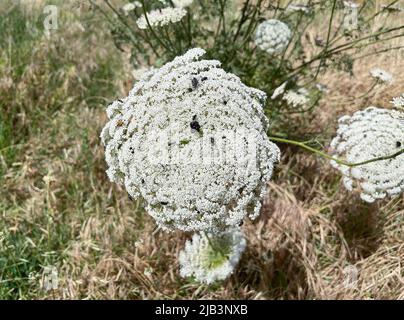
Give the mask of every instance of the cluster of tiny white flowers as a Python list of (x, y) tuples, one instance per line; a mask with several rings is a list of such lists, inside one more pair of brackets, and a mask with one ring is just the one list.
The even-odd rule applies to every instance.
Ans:
[(184, 8), (189, 6), (192, 5), (193, 1), (194, 0), (173, 0), (173, 2), (174, 6), (180, 8)]
[[(404, 113), (392, 110), (382, 109), (374, 107), (370, 107), (362, 111), (358, 111), (351, 116), (344, 116), (339, 119), (339, 126), (336, 137), (332, 140), (331, 145), (334, 156), (341, 157), (346, 161), (350, 163), (358, 163), (372, 159), (393, 155), (400, 151), (404, 146)], [(361, 190), (361, 198), (365, 201), (370, 202), (389, 196), (395, 196), (404, 191), (404, 153), (393, 158), (373, 162), (359, 166), (351, 167), (331, 161), (332, 165), (340, 170), (344, 176), (343, 182), (346, 188), (351, 192), (357, 185)]]
[(135, 2), (131, 2), (126, 4), (122, 7), (122, 10), (126, 13), (124, 14), (128, 14), (131, 11), (135, 10), (138, 7), (142, 7), (142, 4), (138, 1), (133, 1)]
[(184, 250), (181, 251), (179, 256), (180, 268), (180, 273), (182, 277), (195, 277), (196, 280), (203, 283), (210, 284), (218, 280), (223, 280), (230, 276), (233, 272), (240, 259), (240, 258), (246, 247), (246, 241), (241, 231), (237, 229), (231, 229), (223, 233), (214, 235), (194, 234), (191, 241), (186, 242)]
[(307, 90), (303, 88), (299, 88), (297, 91), (293, 90), (289, 90), (284, 94), (282, 99), (286, 101), (289, 106), (296, 107), (303, 106), (309, 102), (308, 94)]
[(376, 79), (379, 80), (384, 83), (389, 84), (393, 81), (393, 77), (391, 74), (384, 70), (379, 68), (374, 68), (370, 70), (370, 72), (371, 76)]
[(278, 20), (274, 19), (270, 19), (265, 21), (258, 25), (255, 37), (255, 43), (261, 50), (265, 51), (270, 54), (274, 54), (282, 52), (287, 46), (291, 38), (292, 34), (288, 26), (284, 23)]
[(391, 103), (395, 106), (393, 107), (400, 108), (404, 107), (404, 93), (402, 94), (400, 95), (402, 96), (395, 97), (394, 96), (392, 101), (389, 102)]
[(266, 134), (268, 121), (261, 108), (267, 96), (262, 91), (245, 86), (238, 77), (221, 69), (219, 60), (198, 60), (206, 52), (196, 47), (158, 69), (146, 73), (130, 92), (127, 98), (113, 102), (107, 109), (109, 121), (102, 131), (101, 137), (106, 149), (107, 174), (112, 181), (123, 184), (132, 198), (142, 196), (145, 200), (147, 211), (164, 230), (205, 231), (213, 232), (239, 225), (246, 216), (252, 219), (258, 216), (267, 183), (271, 177), (274, 164), (279, 161), (280, 153), (278, 147), (269, 140)]
[[(188, 12), (183, 8), (177, 8), (167, 7), (160, 10), (154, 10), (147, 13), (148, 20), (151, 27), (159, 27), (167, 25), (171, 23), (176, 23), (180, 21)], [(140, 29), (148, 29), (148, 24), (145, 16), (144, 15), (138, 19), (136, 23)]]

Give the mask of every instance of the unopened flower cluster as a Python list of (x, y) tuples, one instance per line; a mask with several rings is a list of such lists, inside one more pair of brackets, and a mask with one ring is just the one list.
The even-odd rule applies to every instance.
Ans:
[(291, 38), (292, 34), (288, 26), (284, 23), (278, 20), (274, 19), (270, 19), (265, 21), (258, 25), (255, 37), (255, 43), (261, 50), (265, 51), (269, 54), (274, 54), (282, 52), (287, 46)]
[[(154, 27), (161, 27), (167, 25), (171, 23), (176, 23), (180, 21), (188, 12), (182, 7), (175, 8), (167, 7), (160, 10), (153, 10), (147, 13), (147, 20), (144, 14), (137, 20), (137, 24), (140, 29), (147, 29), (149, 26)], [(148, 19), (149, 25), (147, 22)]]
[(223, 280), (230, 276), (233, 272), (240, 259), (241, 255), (245, 249), (246, 245), (246, 241), (241, 231), (237, 229), (231, 229), (220, 234), (206, 236), (205, 234), (194, 234), (191, 241), (187, 241), (184, 250), (180, 252), (179, 260), (180, 264), (180, 274), (184, 277), (194, 277), (197, 281), (208, 284), (218, 280)]
[[(351, 116), (344, 116), (339, 119), (339, 127), (336, 136), (331, 143), (331, 147), (334, 152), (334, 156), (341, 158), (350, 163), (358, 163), (381, 157), (388, 157), (401, 151), (404, 146), (404, 113), (392, 110), (371, 107), (362, 111), (358, 111)], [(331, 161), (332, 165), (340, 170), (344, 176), (343, 182), (346, 188), (351, 191), (357, 186), (361, 191), (361, 198), (367, 202), (373, 202), (377, 199), (381, 199), (390, 196), (396, 196), (404, 191), (404, 153), (386, 160), (381, 160), (357, 166), (351, 167)]]
[(157, 223), (165, 230), (204, 231), (214, 232), (239, 225), (245, 217), (256, 218), (261, 208), (260, 201), (265, 193), (266, 185), (272, 174), (274, 163), (279, 161), (280, 152), (277, 146), (268, 140), (266, 133), (268, 121), (263, 112), (262, 105), (266, 96), (261, 91), (245, 86), (238, 77), (221, 69), (219, 60), (198, 60), (206, 52), (196, 47), (158, 69), (145, 73), (126, 98), (112, 103), (107, 110), (109, 121), (100, 135), (106, 147), (107, 174), (112, 181), (123, 184), (132, 198), (142, 196), (145, 200), (147, 212), (154, 217)]

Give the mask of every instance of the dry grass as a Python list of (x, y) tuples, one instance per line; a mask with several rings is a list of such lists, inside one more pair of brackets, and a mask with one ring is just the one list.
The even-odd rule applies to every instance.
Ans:
[[(350, 194), (341, 186), (339, 174), (324, 161), (295, 148), (282, 146), (282, 160), (269, 187), (269, 194), (259, 220), (244, 225), (248, 247), (235, 274), (226, 281), (209, 287), (179, 278), (177, 256), (189, 235), (180, 232), (167, 234), (156, 229), (155, 223), (143, 210), (141, 201), (130, 201), (123, 189), (110, 183), (104, 173), (105, 165), (98, 134), (106, 120), (104, 110), (105, 101), (126, 94), (131, 85), (129, 72), (123, 70), (119, 52), (114, 49), (106, 34), (72, 27), (73, 18), (66, 17), (62, 37), (49, 42), (45, 39), (34, 39), (35, 49), (20, 76), (3, 66), (0, 82), (0, 94), (11, 92), (5, 114), (12, 116), (12, 135), (7, 137), (14, 153), (1, 152), (0, 229), (0, 298), (71, 299), (182, 299), (404, 299), (404, 197), (371, 205), (361, 202), (357, 194)], [(333, 72), (323, 75), (321, 81), (333, 89), (322, 101), (312, 121), (312, 130), (333, 133), (337, 115), (357, 110), (370, 103), (387, 107), (391, 97), (401, 93), (404, 76), (403, 58), (396, 53), (384, 55), (355, 64), (354, 76)], [(367, 72), (373, 65), (391, 70), (397, 79), (394, 85), (383, 88), (368, 100), (351, 101), (371, 83)], [(39, 285), (43, 279), (43, 269), (47, 264), (57, 267), (60, 280), (58, 289), (46, 293)], [(356, 276), (354, 267), (358, 270), (358, 280), (350, 286), (345, 281)], [(48, 65), (54, 56), (59, 68)], [(84, 10), (80, 17), (94, 17)]]

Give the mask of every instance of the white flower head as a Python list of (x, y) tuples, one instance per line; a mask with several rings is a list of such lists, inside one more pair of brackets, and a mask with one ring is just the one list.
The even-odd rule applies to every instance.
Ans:
[(370, 70), (370, 72), (371, 76), (376, 79), (379, 80), (384, 83), (389, 84), (393, 81), (393, 77), (391, 74), (384, 70), (379, 68), (374, 68)]
[(184, 8), (192, 5), (193, 1), (194, 0), (173, 0), (173, 3), (175, 7), (180, 8)]
[(292, 107), (296, 107), (303, 106), (309, 102), (308, 94), (307, 90), (303, 88), (299, 88), (297, 91), (293, 90), (287, 90), (282, 99), (286, 101), (288, 105)]
[(129, 14), (129, 12), (134, 10), (138, 7), (142, 7), (141, 3), (138, 1), (133, 1), (135, 2), (131, 2), (126, 4), (122, 7), (122, 11), (123, 10), (125, 14)]
[[(148, 20), (151, 27), (161, 27), (167, 25), (171, 23), (176, 23), (180, 21), (188, 12), (183, 8), (175, 8), (167, 7), (160, 10), (154, 10), (147, 13)], [(148, 24), (145, 16), (143, 14), (136, 22), (140, 29), (148, 29)]]
[(404, 107), (404, 93), (402, 94), (400, 95), (402, 96), (395, 97), (394, 96), (392, 101), (389, 102), (391, 103), (395, 106), (393, 107), (400, 108)]
[(261, 50), (265, 51), (269, 54), (274, 54), (282, 52), (287, 46), (291, 38), (292, 34), (288, 26), (284, 23), (278, 20), (274, 19), (270, 19), (265, 21), (258, 25), (257, 30), (255, 36), (255, 43)]
[(205, 234), (194, 234), (191, 241), (186, 242), (184, 250), (181, 251), (179, 256), (180, 268), (180, 273), (182, 277), (194, 277), (198, 282), (209, 284), (219, 280), (224, 280), (232, 274), (244, 251), (246, 246), (246, 241), (241, 231), (237, 229), (231, 229), (220, 234), (206, 236)]
[(287, 81), (286, 81), (280, 85), (280, 86), (275, 89), (271, 97), (272, 100), (276, 99), (279, 96), (283, 94), (284, 94), (287, 83)]
[[(350, 163), (358, 163), (379, 157), (392, 156), (404, 148), (404, 113), (392, 110), (370, 107), (362, 111), (358, 111), (351, 116), (344, 116), (339, 119), (339, 125), (336, 137), (332, 140), (331, 145), (332, 150), (335, 157), (341, 158)], [(356, 187), (361, 188), (361, 198), (365, 201), (370, 202), (390, 196), (396, 196), (404, 191), (404, 153), (393, 158), (377, 161), (354, 167), (350, 167), (331, 161), (332, 165), (340, 170), (344, 176), (344, 185), (349, 191)]]
[(214, 232), (238, 225), (246, 217), (253, 219), (258, 216), (265, 191), (275, 163), (279, 161), (280, 153), (278, 147), (269, 140), (266, 134), (268, 122), (262, 108), (266, 95), (261, 91), (245, 86), (238, 77), (221, 69), (219, 60), (199, 60), (206, 51), (196, 48), (176, 58), (159, 69), (155, 69), (143, 75), (125, 99), (113, 102), (107, 109), (109, 121), (102, 131), (101, 138), (106, 148), (105, 155), (108, 166), (107, 174), (111, 180), (124, 185), (132, 198), (140, 196), (145, 199), (147, 211), (164, 230), (205, 231)]

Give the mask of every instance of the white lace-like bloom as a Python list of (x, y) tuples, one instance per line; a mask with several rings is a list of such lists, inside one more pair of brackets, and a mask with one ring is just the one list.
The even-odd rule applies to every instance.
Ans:
[(392, 101), (389, 102), (392, 103), (396, 108), (400, 108), (404, 107), (404, 93), (402, 94), (400, 94), (402, 95), (398, 97), (394, 97)]
[(309, 102), (308, 93), (307, 89), (301, 88), (296, 91), (292, 90), (288, 90), (284, 95), (282, 99), (286, 101), (289, 106), (296, 107), (303, 106)]
[(180, 252), (179, 258), (180, 266), (180, 273), (182, 277), (195, 277), (196, 280), (203, 283), (210, 284), (216, 281), (225, 279), (231, 275), (239, 261), (241, 256), (245, 249), (246, 245), (246, 241), (241, 231), (237, 229), (231, 229), (218, 235), (208, 235), (209, 239), (203, 234), (194, 234), (191, 241), (186, 242), (184, 250)]
[(131, 11), (135, 10), (137, 7), (141, 7), (142, 6), (140, 2), (136, 1), (130, 3), (128, 3), (123, 6), (122, 9), (125, 13), (126, 14), (127, 14)]
[(287, 81), (285, 81), (285, 82), (275, 89), (271, 97), (272, 100), (276, 99), (277, 97), (281, 95), (285, 92), (285, 88), (286, 88)]
[(107, 109), (109, 120), (100, 136), (106, 147), (107, 174), (111, 180), (124, 185), (132, 198), (142, 196), (145, 200), (147, 210), (164, 230), (203, 231), (219, 231), (237, 225), (247, 216), (252, 219), (258, 216), (261, 206), (260, 201), (265, 193), (266, 185), (272, 174), (274, 163), (279, 161), (280, 152), (277, 146), (268, 140), (266, 133), (268, 121), (263, 112), (262, 106), (266, 97), (262, 91), (245, 86), (238, 77), (221, 69), (219, 60), (198, 60), (206, 52), (196, 47), (160, 68), (147, 73), (137, 82), (127, 98), (113, 102)]
[(174, 6), (180, 8), (184, 8), (189, 6), (192, 5), (193, 1), (194, 0), (173, 0), (173, 2)]
[[(404, 113), (392, 110), (370, 107), (362, 111), (358, 111), (351, 116), (344, 116), (339, 119), (339, 126), (336, 137), (331, 141), (331, 147), (335, 157), (341, 158), (350, 163), (358, 163), (380, 157), (393, 155), (401, 150), (404, 146)], [(351, 191), (355, 186), (360, 187), (361, 191), (361, 198), (365, 201), (370, 202), (389, 196), (395, 196), (404, 191), (404, 153), (391, 159), (378, 161), (354, 167), (350, 167), (338, 164), (334, 161), (331, 161), (332, 165), (340, 170), (344, 176), (343, 182), (346, 188)]]
[(294, 4), (292, 3), (287, 6), (286, 11), (290, 11), (299, 12), (309, 13), (311, 9), (310, 6), (302, 4)]
[(389, 73), (386, 71), (379, 68), (375, 68), (369, 71), (372, 77), (385, 83), (390, 84), (393, 80), (393, 76)]
[(292, 34), (288, 26), (284, 23), (278, 20), (272, 19), (265, 21), (258, 25), (255, 37), (255, 43), (260, 49), (265, 51), (270, 54), (280, 53), (286, 48), (291, 38)]
[[(151, 27), (159, 27), (167, 25), (171, 23), (176, 23), (180, 21), (188, 12), (183, 8), (174, 8), (169, 7), (159, 10), (154, 10), (146, 14), (149, 21)], [(148, 24), (144, 15), (138, 19), (136, 23), (140, 29), (148, 29)]]

